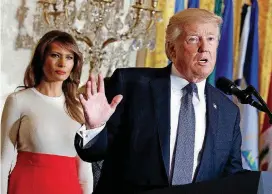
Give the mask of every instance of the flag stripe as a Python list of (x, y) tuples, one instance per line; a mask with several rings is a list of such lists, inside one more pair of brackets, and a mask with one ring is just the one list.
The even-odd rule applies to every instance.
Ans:
[(241, 35), (240, 46), (239, 53), (238, 74), (238, 79), (242, 79), (243, 78), (244, 66), (246, 54), (248, 42), (249, 32), (250, 28), (250, 24), (251, 6), (245, 6), (247, 10), (247, 11), (245, 15), (245, 20), (244, 18), (243, 26), (241, 31)]
[[(214, 13), (219, 16), (222, 17), (222, 8), (223, 0), (216, 0), (215, 5)], [(215, 86), (215, 78), (216, 70), (216, 66), (215, 66), (213, 71), (208, 78), (208, 81), (211, 85)]]
[(233, 5), (232, 0), (224, 0), (224, 6), (225, 4), (223, 15), (223, 23), (221, 31), (221, 38), (219, 44), (217, 56), (216, 68), (216, 72), (215, 79), (217, 79), (222, 76), (223, 76), (229, 79), (232, 79), (233, 69)]
[[(258, 77), (258, 72), (252, 70), (257, 66), (258, 68), (258, 62), (255, 60), (251, 60), (251, 58), (258, 58), (258, 53), (254, 49), (258, 49), (258, 42), (249, 40), (258, 37), (258, 30), (254, 27), (258, 26), (258, 22), (256, 19), (258, 13), (258, 9), (254, 8), (254, 9), (250, 6), (244, 4), (242, 14), (246, 14), (241, 29), (241, 35), (239, 51), (238, 66), (238, 71), (236, 83), (243, 89), (249, 85), (253, 85), (251, 77)], [(243, 104), (237, 103), (240, 109), (241, 115), (241, 120), (240, 127), (241, 125), (242, 143), (241, 149), (242, 155), (243, 168), (250, 170), (258, 170), (258, 154), (259, 156), (258, 149), (258, 111), (253, 107), (247, 104)], [(259, 6), (253, 2), (252, 6)], [(246, 71), (249, 69), (251, 71)]]
[(188, 0), (188, 8), (199, 8), (199, 0)]
[(248, 44), (245, 62), (244, 74), (246, 80), (249, 84), (254, 86), (256, 90), (258, 90), (259, 84), (259, 78), (258, 74), (259, 66), (259, 46), (258, 37), (259, 39), (258, 30), (258, 4), (257, 0), (252, 0), (250, 24), (250, 31), (248, 40)]

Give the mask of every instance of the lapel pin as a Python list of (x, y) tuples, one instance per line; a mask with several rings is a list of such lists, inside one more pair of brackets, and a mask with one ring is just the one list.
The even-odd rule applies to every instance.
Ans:
[(213, 102), (213, 106), (216, 110), (217, 109), (217, 105), (214, 103)]

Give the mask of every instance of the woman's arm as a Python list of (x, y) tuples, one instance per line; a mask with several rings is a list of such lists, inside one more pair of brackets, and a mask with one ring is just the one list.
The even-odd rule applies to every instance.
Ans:
[(84, 194), (91, 194), (93, 191), (93, 179), (92, 164), (87, 162), (82, 161), (79, 157), (77, 157), (78, 165), (78, 170), (79, 182), (81, 186), (83, 193)]
[(7, 97), (2, 114), (1, 123), (1, 192), (2, 194), (6, 194), (7, 192), (8, 182), (8, 178), (10, 173), (12, 169), (12, 165), (16, 160), (17, 153), (16, 146), (17, 138), (20, 125), (20, 114), (16, 98), (16, 94), (15, 93)]

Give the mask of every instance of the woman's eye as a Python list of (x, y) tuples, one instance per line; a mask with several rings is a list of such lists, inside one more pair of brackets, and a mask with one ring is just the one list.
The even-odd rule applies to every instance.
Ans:
[(53, 53), (52, 52), (51, 57), (55, 58), (59, 58), (60, 56), (57, 54)]

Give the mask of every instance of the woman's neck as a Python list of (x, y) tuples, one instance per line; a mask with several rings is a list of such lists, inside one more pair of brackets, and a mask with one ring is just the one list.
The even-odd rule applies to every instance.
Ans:
[(63, 82), (47, 82), (43, 80), (42, 80), (39, 85), (35, 87), (39, 92), (47, 96), (54, 97), (58, 97), (62, 95), (63, 94), (62, 87)]

